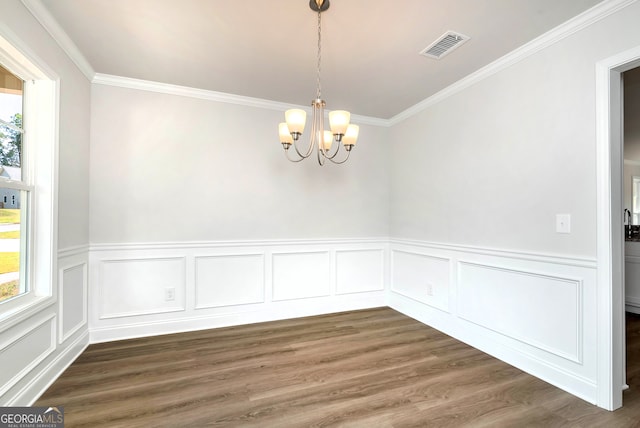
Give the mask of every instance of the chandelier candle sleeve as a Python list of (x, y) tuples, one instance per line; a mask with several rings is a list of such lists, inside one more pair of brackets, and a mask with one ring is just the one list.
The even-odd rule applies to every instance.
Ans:
[(333, 140), (333, 136), (330, 131), (324, 131), (323, 145), (324, 151), (329, 151), (331, 148)]
[(342, 140), (342, 142), (347, 150), (350, 151), (351, 149), (356, 143), (359, 132), (359, 126), (354, 124), (350, 124), (347, 129), (345, 134)]
[(350, 119), (350, 114), (348, 111), (340, 110), (335, 110), (329, 113), (329, 119), (331, 131), (334, 136), (336, 136), (336, 140), (340, 141), (342, 137), (346, 132)]
[(285, 119), (290, 133), (293, 137), (294, 140), (297, 140), (299, 136), (303, 133), (306, 121), (306, 112), (301, 109), (290, 109), (285, 112)]
[(288, 127), (286, 123), (280, 123), (279, 126), (279, 132), (280, 140), (282, 144), (289, 144), (289, 145), (293, 144), (293, 139)]

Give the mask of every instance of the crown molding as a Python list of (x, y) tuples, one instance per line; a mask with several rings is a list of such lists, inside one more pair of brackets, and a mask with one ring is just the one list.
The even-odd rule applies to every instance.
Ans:
[(606, 0), (569, 20), (509, 53), (442, 90), (389, 119), (389, 125), (393, 126), (407, 119), (457, 93), (499, 72), (556, 43), (622, 9), (636, 2), (638, 0)]
[[(97, 84), (144, 91), (201, 99), (205, 100), (252, 107), (271, 110), (282, 111), (294, 108), (311, 111), (309, 107), (263, 99), (244, 96), (196, 88), (132, 78), (99, 73), (95, 73), (91, 83)], [(390, 126), (389, 120), (372, 117), (351, 114), (351, 118), (353, 123), (365, 124), (384, 127)]]
[[(459, 92), (505, 69), (610, 15), (636, 2), (638, 0), (604, 0), (604, 1), (502, 57), (389, 119), (378, 118), (352, 114), (352, 122), (383, 127), (389, 127), (399, 123)], [(189, 97), (266, 109), (282, 111), (292, 108), (299, 108), (309, 110), (308, 106), (303, 106), (207, 90), (104, 74), (96, 73), (75, 44), (39, 0), (21, 0), (24, 5), (52, 37), (87, 78), (93, 83), (154, 92)]]
[(95, 72), (92, 67), (75, 44), (55, 19), (44, 6), (40, 0), (21, 0), (23, 4), (36, 19), (51, 36), (89, 81), (93, 79)]

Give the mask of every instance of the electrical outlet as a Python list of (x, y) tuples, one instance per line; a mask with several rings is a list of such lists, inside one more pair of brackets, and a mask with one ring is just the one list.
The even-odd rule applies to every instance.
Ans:
[(433, 296), (433, 288), (432, 284), (427, 284), (426, 289), (427, 295), (429, 296)]
[(167, 287), (166, 289), (165, 287), (165, 301), (174, 301), (175, 299), (175, 288), (171, 287)]

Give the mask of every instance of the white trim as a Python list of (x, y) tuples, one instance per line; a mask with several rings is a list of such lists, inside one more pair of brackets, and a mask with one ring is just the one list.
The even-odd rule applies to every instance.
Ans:
[(515, 351), (510, 345), (493, 339), (485, 334), (487, 329), (466, 321), (458, 322), (452, 322), (450, 315), (446, 313), (396, 293), (390, 293), (388, 303), (391, 308), (403, 314), (413, 318), (479, 350), (486, 353), (572, 394), (590, 403), (594, 403), (593, 399), (597, 386), (592, 380), (568, 370), (525, 350)]
[(31, 381), (9, 400), (7, 406), (33, 405), (36, 401), (62, 374), (82, 353), (89, 346), (89, 332), (86, 331), (76, 339), (53, 359), (49, 364), (35, 376), (33, 376)]
[(388, 243), (389, 238), (385, 237), (380, 237), (376, 238), (355, 238), (315, 239), (311, 240), (299, 239), (280, 240), (276, 239), (266, 240), (254, 240), (204, 241), (191, 241), (169, 242), (147, 243), (120, 243), (90, 244), (89, 250), (92, 252), (132, 250), (173, 250), (196, 249), (243, 247), (283, 246), (342, 245), (354, 244), (355, 245)]
[(552, 45), (606, 17), (636, 2), (638, 0), (608, 0), (602, 2), (551, 30), (480, 69), (407, 109), (389, 119), (390, 126), (395, 125), (409, 118), (455, 94), (503, 70)]
[(35, 18), (50, 35), (53, 39), (61, 48), (89, 81), (93, 79), (95, 72), (90, 64), (72, 40), (44, 6), (40, 0), (21, 0), (24, 5)]
[[(141, 257), (119, 257), (107, 258), (99, 260), (100, 278), (98, 284), (94, 284), (93, 287), (98, 287), (98, 296), (100, 302), (104, 301), (104, 292), (105, 288), (103, 271), (106, 265), (111, 264), (123, 264), (137, 262), (156, 262), (160, 261), (167, 262), (180, 262), (180, 275), (182, 283), (177, 285), (181, 286), (182, 295), (186, 295), (186, 281), (187, 259), (186, 255), (159, 257), (155, 257), (151, 255)], [(122, 312), (103, 314), (101, 310), (96, 314), (98, 320), (105, 320), (157, 314), (163, 314), (177, 312), (185, 312), (187, 303), (183, 300), (182, 304), (164, 308), (136, 311)], [(178, 302), (178, 298), (174, 301)]]
[(388, 242), (392, 244), (414, 246), (436, 249), (460, 252), (471, 253), (523, 260), (557, 264), (571, 266), (591, 268), (595, 269), (597, 265), (595, 259), (584, 257), (571, 257), (548, 253), (538, 253), (499, 249), (449, 244), (431, 242), (399, 238), (391, 238)]
[[(393, 240), (389, 250), (391, 267), (387, 300), (389, 306), (399, 311), (489, 354), (592, 403), (597, 403), (597, 383), (596, 338), (594, 334), (597, 321), (585, 315), (596, 311), (596, 264), (581, 260), (526, 254), (486, 249), (440, 245), (415, 245), (399, 240)], [(460, 266), (479, 266), (510, 274), (524, 275), (533, 281), (527, 281), (532, 291), (546, 279), (562, 281), (576, 292), (565, 296), (577, 305), (574, 325), (564, 333), (571, 335), (575, 334), (575, 353), (573, 347), (565, 349), (553, 340), (557, 337), (553, 330), (539, 330), (540, 334), (528, 335), (526, 330), (502, 330), (499, 323), (487, 323), (468, 314), (460, 305), (470, 285), (481, 287), (494, 277), (476, 282), (474, 275), (465, 279), (468, 287), (464, 287)], [(448, 279), (441, 268), (421, 264), (396, 270), (394, 255), (404, 253), (414, 254), (434, 259), (449, 260)], [(420, 297), (428, 294), (428, 283), (441, 284), (441, 290), (448, 289), (448, 312)], [(509, 306), (504, 308), (514, 320), (519, 318), (519, 306), (528, 304), (526, 292), (518, 295), (519, 301), (507, 298), (503, 303), (508, 302)], [(403, 278), (416, 278), (417, 286), (408, 295), (399, 290), (403, 284)], [(501, 306), (485, 306), (487, 310), (501, 311)], [(535, 322), (536, 316), (529, 312), (529, 322)], [(536, 311), (544, 311), (544, 306), (535, 306)], [(477, 293), (491, 292), (477, 287)], [(467, 305), (475, 306), (475, 302), (467, 300)], [(516, 277), (513, 281), (519, 281), (522, 277)], [(563, 323), (563, 317), (556, 320)]]
[[(257, 252), (239, 252), (227, 254), (201, 255), (193, 255), (194, 284), (193, 291), (195, 301), (193, 309), (196, 311), (200, 310), (232, 306), (236, 306), (258, 304), (262, 304), (266, 302), (265, 283), (266, 256), (264, 252)], [(209, 304), (201, 304), (199, 294), (200, 290), (199, 275), (199, 261), (208, 259), (223, 260), (226, 258), (242, 258), (245, 257), (250, 258), (252, 257), (260, 259), (262, 266), (262, 278), (261, 285), (262, 297), (256, 300), (253, 300), (221, 302)]]
[(632, 160), (628, 159), (624, 159), (624, 165), (636, 166), (640, 166), (640, 161)]
[(377, 292), (361, 293), (352, 295), (328, 296), (274, 302), (261, 308), (257, 305), (245, 305), (232, 307), (233, 311), (221, 313), (214, 313), (177, 318), (170, 318), (155, 320), (131, 320), (132, 322), (90, 328), (91, 344), (119, 340), (208, 329), (242, 325), (334, 313), (340, 312), (373, 308), (386, 306), (386, 296), (384, 291)]
[(576, 290), (576, 327), (577, 347), (575, 355), (571, 355), (561, 350), (553, 348), (534, 339), (525, 337), (519, 334), (512, 333), (503, 327), (501, 328), (494, 328), (477, 322), (460, 313), (456, 314), (459, 318), (516, 340), (530, 346), (532, 346), (575, 363), (583, 364), (583, 339), (584, 327), (582, 306), (584, 282), (582, 278), (576, 278), (568, 276), (553, 275), (543, 272), (538, 272), (532, 269), (515, 269), (491, 263), (482, 263), (473, 261), (458, 260), (457, 264), (458, 278), (460, 277), (460, 270), (464, 265), (521, 275), (552, 280), (574, 285)]
[[(209, 90), (164, 83), (132, 78), (99, 73), (96, 73), (92, 80), (92, 84), (97, 84), (158, 93), (199, 99), (271, 110), (283, 111), (294, 108), (306, 110), (308, 113), (311, 111), (310, 107), (274, 101), (265, 99), (243, 96)], [(366, 116), (351, 114), (351, 121), (355, 123), (386, 127), (390, 126), (389, 120)]]
[[(622, 326), (624, 307), (624, 294), (620, 268), (616, 265), (621, 264), (623, 260), (616, 260), (615, 255), (619, 250), (614, 240), (612, 213), (614, 200), (620, 197), (621, 189), (612, 189), (612, 175), (616, 171), (613, 164), (613, 148), (620, 152), (619, 142), (612, 142), (612, 132), (621, 133), (621, 123), (613, 123), (611, 119), (621, 119), (612, 117), (613, 104), (620, 101), (620, 76), (621, 72), (634, 67), (640, 60), (640, 47), (636, 47), (604, 60), (596, 64), (596, 144), (597, 188), (597, 281), (598, 303), (597, 307), (598, 391), (598, 406), (611, 410), (618, 408), (622, 405), (622, 391), (624, 387), (624, 332)], [(618, 208), (614, 212), (622, 210)]]
[(50, 338), (50, 343), (47, 349), (43, 351), (40, 355), (30, 362), (21, 370), (17, 373), (6, 383), (0, 386), (0, 397), (1, 397), (14, 386), (37, 366), (56, 350), (56, 339), (55, 322), (56, 316), (55, 314), (51, 314), (37, 323), (27, 328), (22, 329), (1, 345), (0, 354), (17, 342), (25, 339), (32, 333), (46, 324), (49, 323), (50, 331), (49, 340)]
[[(59, 297), (58, 302), (58, 312), (60, 315), (60, 320), (58, 324), (59, 345), (65, 342), (83, 327), (86, 328), (88, 324), (88, 301), (87, 297), (88, 289), (88, 263), (85, 261), (84, 261), (59, 268), (58, 283), (59, 288), (58, 293)], [(82, 272), (82, 293), (83, 297), (82, 306), (82, 318), (79, 323), (74, 326), (65, 333), (64, 316), (64, 273), (71, 270), (81, 268)]]
[[(597, 264), (595, 258), (585, 257), (572, 257), (548, 253), (527, 252), (521, 251), (459, 245), (416, 240), (402, 238), (375, 237), (371, 238), (340, 238), (318, 239), (296, 239), (282, 240), (278, 239), (262, 240), (194, 241), (165, 242), (151, 243), (94, 243), (89, 245), (88, 250), (93, 253), (98, 252), (143, 250), (172, 250), (247, 247), (307, 246), (359, 245), (366, 244), (394, 244), (415, 246), (462, 252), (466, 252), (525, 260), (559, 264), (570, 266), (584, 267), (596, 269)], [(81, 252), (86, 246), (79, 246), (60, 251), (74, 251)]]
[(68, 247), (62, 249), (58, 249), (57, 255), (59, 259), (82, 255), (87, 255), (89, 251), (89, 247), (88, 243), (83, 245), (80, 245)]
[[(484, 67), (420, 102), (388, 119), (377, 118), (352, 114), (352, 122), (384, 127), (389, 127), (399, 123), (437, 103), (486, 78), (554, 44), (592, 24), (636, 2), (638, 0), (608, 0), (600, 3)], [(51, 15), (40, 0), (20, 0), (51, 36), (84, 75), (93, 83), (202, 99), (274, 110), (285, 110), (291, 108), (309, 109), (308, 107), (262, 99), (144, 80), (98, 73), (96, 73), (79, 49), (60, 25)]]

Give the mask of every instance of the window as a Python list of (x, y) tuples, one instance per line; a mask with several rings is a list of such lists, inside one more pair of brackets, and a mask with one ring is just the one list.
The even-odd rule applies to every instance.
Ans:
[(56, 210), (56, 171), (58, 78), (44, 63), (30, 54), (26, 56), (23, 52), (30, 52), (29, 48), (19, 49), (21, 41), (12, 39), (13, 35), (4, 33), (0, 26), (0, 328), (6, 328), (51, 302), (56, 293), (57, 278), (54, 271)]
[[(22, 126), (23, 119), (22, 112), (24, 82), (0, 65), (0, 192), (3, 196), (3, 205), (0, 209), (0, 302), (19, 296), (28, 292), (29, 288), (25, 275), (28, 260), (25, 256), (28, 251), (28, 225), (25, 219), (28, 210), (21, 208), (20, 200), (27, 201), (33, 189), (22, 170), (22, 137), (24, 132)], [(7, 205), (7, 197), (12, 201)]]

